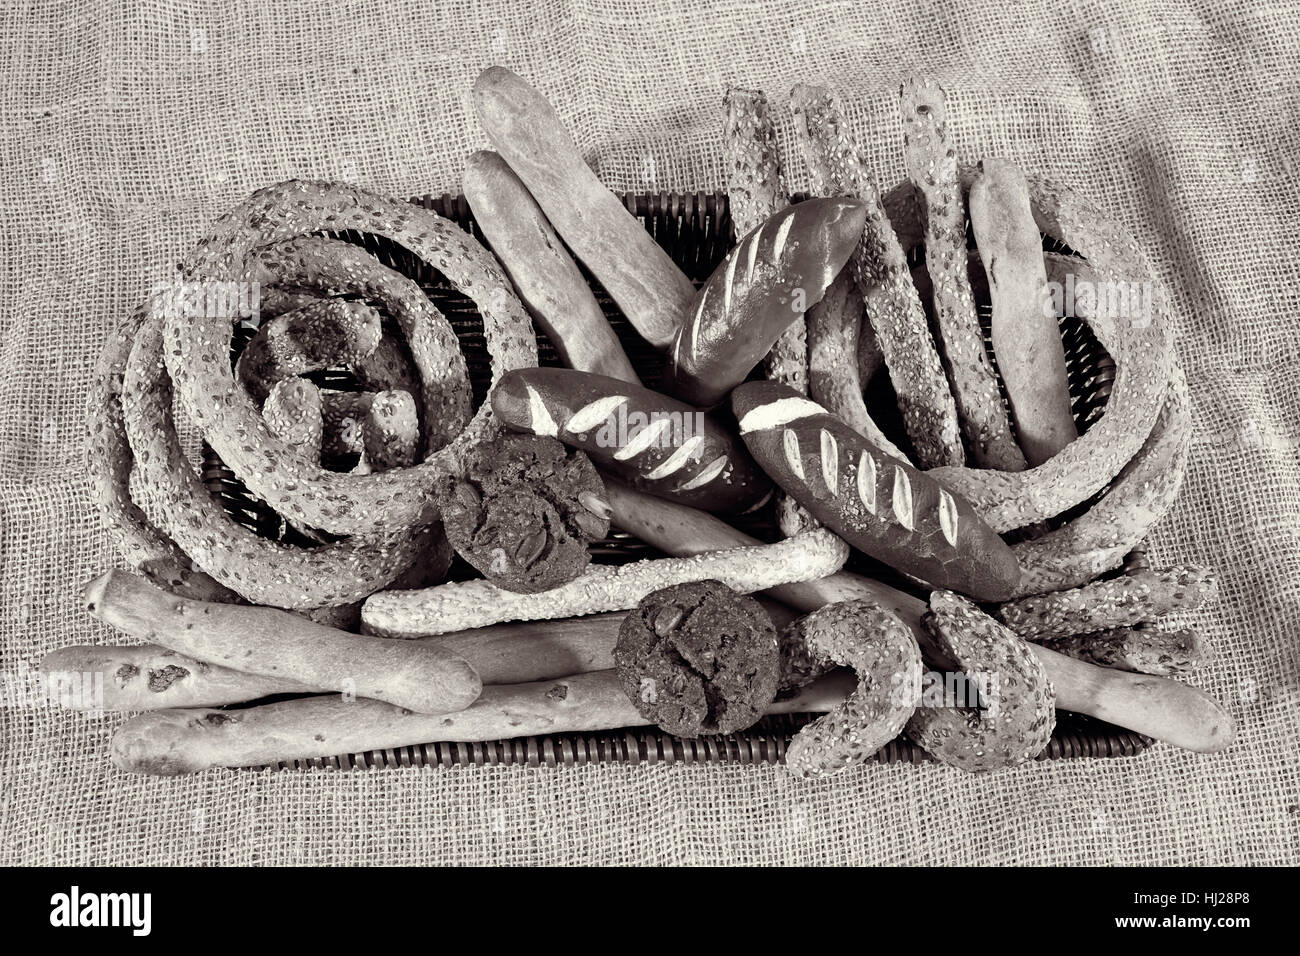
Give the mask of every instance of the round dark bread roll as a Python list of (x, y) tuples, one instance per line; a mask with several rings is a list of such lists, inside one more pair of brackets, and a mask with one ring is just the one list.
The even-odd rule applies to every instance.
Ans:
[(740, 594), (715, 579), (664, 588), (647, 595), (623, 621), (613, 658), (620, 685), (641, 715), (669, 733), (682, 737), (735, 732), (754, 724), (775, 698), (781, 662), (775, 629), (766, 611), (755, 599)]
[(550, 438), (503, 434), (477, 445), (470, 454), (465, 477), (444, 479), (438, 490), (446, 536), (458, 553), (496, 586), (525, 594), (548, 590), (579, 576), (591, 561), (587, 543), (602, 539), (608, 531), (610, 510), (600, 476), (586, 455)]

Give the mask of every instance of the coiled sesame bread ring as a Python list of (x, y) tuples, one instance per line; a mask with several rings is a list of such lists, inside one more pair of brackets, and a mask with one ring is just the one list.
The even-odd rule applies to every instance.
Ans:
[[(1056, 516), (1095, 495), (1134, 457), (1153, 429), (1170, 381), (1172, 360), (1168, 343), (1168, 301), (1132, 236), (1089, 201), (1068, 188), (1041, 177), (1028, 176), (1033, 215), (1040, 231), (1068, 245), (1084, 258), (1076, 270), (1079, 278), (1125, 290), (1151, 290), (1145, 311), (1136, 316), (1110, 315), (1103, 310), (1078, 310), (1116, 364), (1115, 378), (1104, 414), (1088, 431), (1041, 465), (1018, 473), (950, 466), (933, 469), (931, 476), (970, 502), (985, 521), (1000, 533)], [(892, 192), (887, 203), (904, 249), (922, 240), (923, 231), (915, 209)], [(962, 186), (967, 189), (975, 176), (974, 166), (961, 167)]]
[[(438, 315), (427, 330), (437, 355), (415, 356), (424, 388), (425, 428), (440, 428), (458, 420), (471, 401), (463, 382), (465, 366), (452, 329), (425, 298), (422, 305), (384, 276), (382, 265), (345, 243), (319, 239), (314, 248), (303, 239), (324, 232), (352, 230), (388, 238), (430, 264), (473, 301), (482, 315), (494, 380), (506, 370), (538, 363), (533, 326), (493, 257), (458, 227), (430, 211), (349, 185), (291, 181), (261, 190), (221, 219), (183, 264), (186, 275), (192, 279), (260, 281), (283, 263), (284, 249), (266, 249), (289, 240), (301, 240), (289, 251), (305, 260), (301, 282), (277, 273), (275, 281), (312, 288), (339, 289), (381, 288), (403, 300), (408, 313)], [(337, 534), (367, 534), (383, 529), (404, 529), (436, 517), (429, 491), (435, 477), (461, 471), (465, 451), (490, 430), (490, 409), (486, 404), (447, 443), (426, 450), (425, 460), (414, 466), (360, 476), (331, 472), (269, 432), (253, 399), (236, 385), (229, 363), (232, 316), (172, 316), (165, 321), (164, 356), (182, 406), (213, 448), (256, 494), (286, 517)]]

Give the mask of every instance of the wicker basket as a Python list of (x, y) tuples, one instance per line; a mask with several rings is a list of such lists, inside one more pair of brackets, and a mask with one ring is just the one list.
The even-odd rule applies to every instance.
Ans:
[[(533, 766), (579, 765), (593, 762), (660, 763), (778, 763), (796, 731), (817, 714), (769, 716), (745, 731), (730, 735), (681, 740), (649, 726), (583, 734), (559, 734), (479, 743), (433, 743), (367, 753), (285, 761), (272, 765), (277, 769), (365, 769), (387, 767), (519, 764)], [(625, 203), (696, 285), (707, 279), (735, 242), (724, 194), (646, 193), (625, 195)], [(384, 238), (347, 232), (338, 237), (364, 246), (383, 262), (416, 280), (455, 328), (468, 364), (476, 408), (485, 398), (491, 370), (476, 307), (427, 264)], [(1115, 366), (1083, 321), (1065, 318), (1061, 323), (1074, 413), (1081, 431), (1086, 430), (1104, 411)], [(1054, 735), (1040, 759), (1134, 756), (1153, 744), (1150, 738), (1078, 714), (1061, 712)], [(206, 445), (201, 476), (230, 515), (263, 536), (305, 546), (314, 544), (253, 495)], [(596, 281), (583, 270), (597, 298), (647, 387), (656, 388), (662, 378), (663, 356), (639, 337)], [(884, 433), (905, 447), (907, 441), (886, 376), (873, 380), (866, 399)], [(618, 563), (660, 555), (655, 549), (619, 531), (592, 547), (595, 562)], [(445, 195), (411, 200), (457, 223), (486, 245), (464, 197)], [(875, 760), (888, 763), (919, 762), (931, 759), (911, 742), (899, 737), (877, 753)], [(916, 593), (916, 589), (888, 568), (856, 553), (849, 566)], [(769, 541), (777, 535), (770, 510), (748, 518), (743, 530)], [(309, 376), (319, 385), (344, 389), (352, 385), (346, 374), (331, 370)], [(540, 364), (559, 365), (558, 354), (542, 332), (538, 334)], [(975, 294), (987, 337), (990, 313), (987, 292), (976, 285)], [(232, 344), (237, 353), (254, 333), (241, 325)], [(458, 560), (450, 571), (453, 578), (466, 578), (477, 573)], [(1053, 527), (1084, 511), (1089, 501), (1052, 521)], [(1070, 255), (1071, 250), (1045, 236), (1045, 249)], [(923, 246), (908, 251), (913, 265), (923, 261)]]

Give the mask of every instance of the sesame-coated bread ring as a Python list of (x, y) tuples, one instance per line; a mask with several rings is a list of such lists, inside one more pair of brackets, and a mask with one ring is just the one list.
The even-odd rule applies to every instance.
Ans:
[(1017, 765), (1034, 757), (1045, 748), (1055, 727), (1055, 691), (1040, 659), (1023, 639), (979, 609), (975, 604), (951, 591), (935, 591), (930, 595), (929, 611), (922, 616), (922, 624), (933, 645), (926, 648), (928, 655), (965, 674), (971, 683), (980, 683), (984, 707), (952, 706), (950, 701), (927, 701), (925, 691), (905, 730), (908, 736), (937, 760), (969, 772), (984, 772)]
[[(1096, 495), (1135, 455), (1152, 431), (1170, 380), (1172, 361), (1168, 344), (1168, 299), (1154, 278), (1134, 238), (1090, 202), (1068, 188), (1040, 177), (1028, 176), (1033, 214), (1041, 231), (1069, 245), (1087, 261), (1080, 264), (1079, 274), (1129, 290), (1150, 282), (1149, 311), (1134, 318), (1093, 313), (1081, 315), (1117, 365), (1106, 412), (1085, 433), (1043, 464), (1020, 472), (1005, 472), (950, 466), (934, 469), (931, 476), (967, 500), (996, 531), (1006, 531), (1052, 517)], [(896, 223), (901, 236), (918, 236), (920, 225), (915, 220)], [(968, 186), (975, 173), (973, 167), (962, 167), (963, 185)]]
[(1173, 379), (1159, 419), (1139, 453), (1124, 467), (1102, 497), (1083, 514), (1058, 529), (1012, 546), (1023, 573), (1014, 596), (1021, 597), (1083, 586), (1101, 574), (1119, 567), (1126, 556), (1145, 539), (1151, 527), (1168, 512), (1181, 486), (1190, 447), (1191, 424), (1187, 386), (1184, 374), (1176, 365), (1171, 368)]
[[(141, 501), (159, 515), (167, 534), (198, 567), (251, 602), (293, 609), (307, 609), (355, 602), (397, 578), (419, 556), (418, 538), (407, 529), (355, 536), (320, 548), (298, 548), (261, 537), (234, 521), (201, 482), (181, 447), (172, 416), (172, 391), (162, 362), (163, 316), (155, 298), (131, 350), (121, 395), (125, 432), (135, 456)], [(294, 448), (294, 459), (307, 465), (316, 459), (308, 451)], [(258, 415), (261, 429), (271, 431)], [(232, 393), (244, 394), (231, 382)]]
[(809, 778), (831, 775), (852, 765), (863, 763), (902, 731), (915, 709), (922, 676), (922, 661), (919, 647), (909, 628), (893, 613), (868, 599), (829, 604), (790, 623), (781, 641), (802, 641), (811, 659), (852, 667), (858, 677), (858, 686), (840, 706), (800, 730), (786, 750), (786, 767), (797, 776)]
[[(252, 399), (235, 385), (229, 362), (231, 316), (170, 317), (166, 320), (164, 356), (183, 408), (218, 454), (256, 494), (285, 516), (336, 534), (362, 534), (382, 529), (404, 529), (437, 516), (429, 492), (434, 478), (461, 470), (464, 452), (491, 429), (490, 408), (485, 404), (458, 434), (415, 466), (358, 476), (329, 472), (269, 432)], [(474, 301), (482, 317), (495, 380), (504, 370), (537, 364), (536, 340), (531, 323), (497, 263), (468, 234), (433, 212), (349, 185), (291, 181), (261, 190), (218, 221), (209, 235), (184, 262), (186, 275), (209, 280), (261, 280), (269, 269), (266, 246), (318, 233), (350, 230), (389, 238), (428, 263)], [(456, 409), (470, 404), (468, 389), (458, 390), (466, 366), (449, 326), (440, 365), (421, 367), (426, 430), (457, 419)], [(318, 258), (345, 271), (332, 278), (339, 287), (364, 287), (383, 267), (371, 258), (367, 266), (342, 254)], [(448, 414), (429, 414), (440, 403)], [(304, 284), (281, 276), (285, 284)]]
[(281, 315), (261, 326), (239, 356), (236, 365), (236, 378), (255, 401), (264, 402), (274, 386), (285, 378), (338, 365), (351, 365), (374, 351), (382, 336), (380, 316), (376, 311), (363, 303), (327, 299)]

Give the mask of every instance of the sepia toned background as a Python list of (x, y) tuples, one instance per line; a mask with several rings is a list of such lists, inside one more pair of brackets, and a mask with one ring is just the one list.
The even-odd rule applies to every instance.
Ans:
[[(797, 80), (837, 88), (884, 184), (902, 179), (897, 87), (906, 72), (928, 72), (949, 90), (951, 126), (964, 159), (1000, 155), (1074, 186), (1109, 210), (1138, 238), (1175, 304), (1176, 341), (1193, 390), (1196, 443), (1181, 502), (1153, 539), (1156, 560), (1210, 563), (1222, 572), (1222, 602), (1192, 618), (1218, 652), (1198, 682), (1225, 702), (1240, 725), (1240, 741), (1224, 755), (1195, 757), (1161, 745), (1137, 760), (1051, 762), (977, 779), (935, 766), (867, 767), (818, 784), (797, 783), (777, 767), (478, 768), (360, 773), (209, 773), (186, 779), (129, 778), (111, 769), (105, 751), (116, 722), (32, 707), (0, 707), (0, 863), (568, 863), (1293, 863), (1300, 857), (1300, 699), (1296, 681), (1300, 620), (1300, 267), (1299, 5), (1292, 3), (942, 3), (859, 0), (760, 5), (748, 0), (677, 5), (657, 0), (554, 0), (544, 3), (325, 2), (292, 4), (71, 0), (0, 4), (0, 670), (18, 675), (60, 644), (113, 639), (76, 606), (80, 584), (116, 560), (89, 502), (81, 462), (83, 402), (95, 353), (108, 328), (162, 278), (212, 218), (259, 186), (292, 177), (352, 180), (398, 196), (457, 190), (463, 157), (486, 142), (467, 104), (471, 80), (488, 63), (505, 63), (550, 96), (601, 179), (613, 189), (711, 189), (720, 185), (720, 98), (728, 83), (763, 88), (779, 103)], [(804, 167), (793, 159), (792, 186), (807, 186)]]

